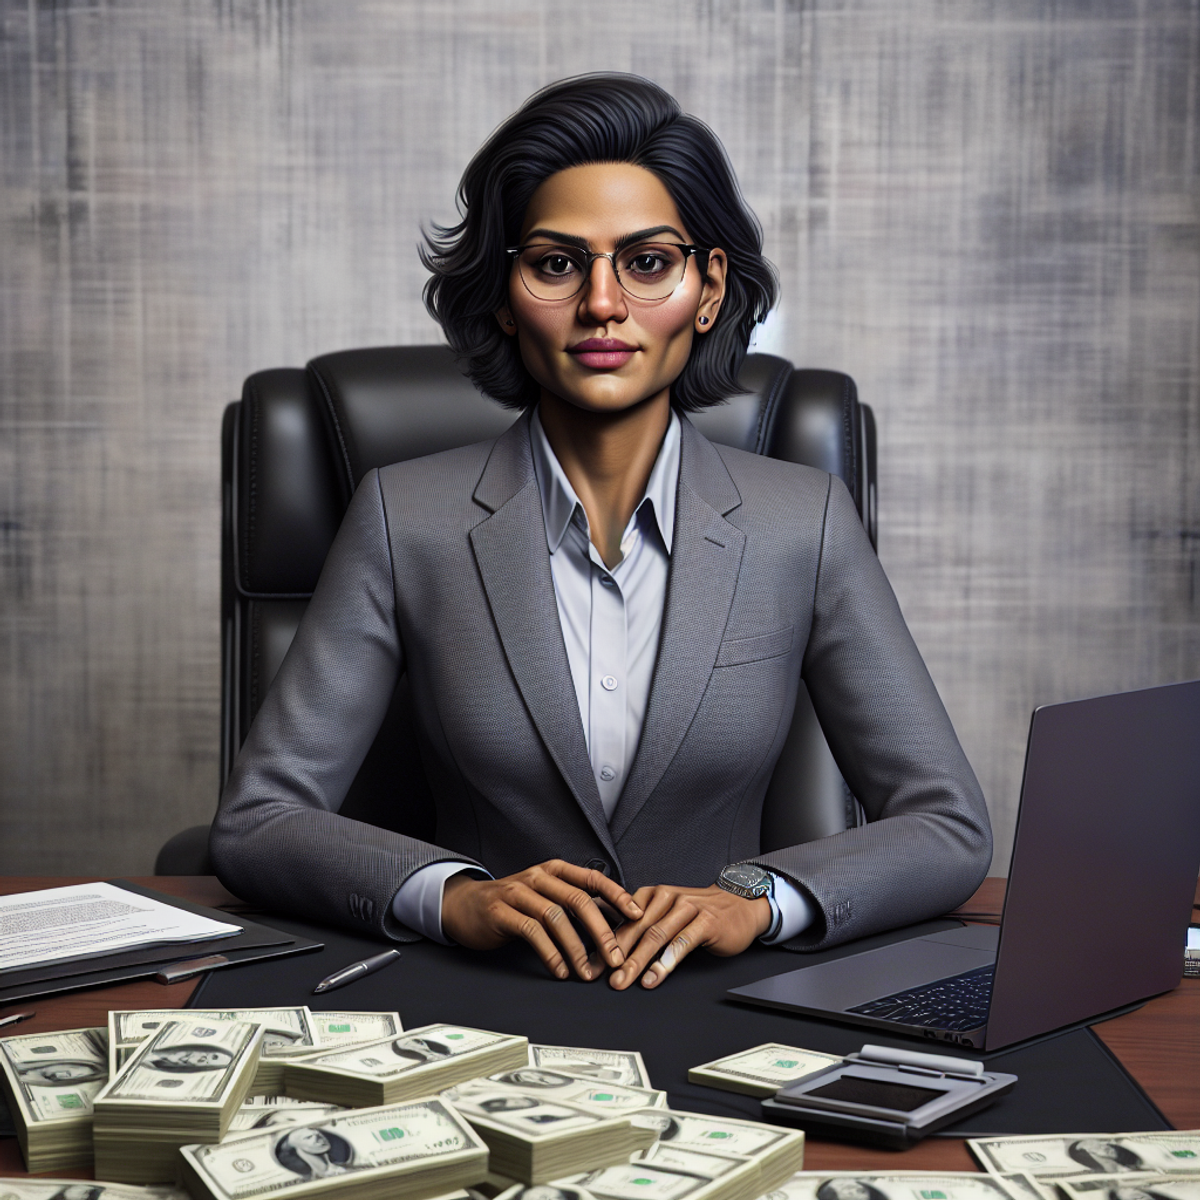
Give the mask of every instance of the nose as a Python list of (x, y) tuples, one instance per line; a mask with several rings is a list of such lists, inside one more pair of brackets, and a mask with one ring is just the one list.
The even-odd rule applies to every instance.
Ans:
[(580, 295), (580, 318), (583, 323), (603, 324), (611, 320), (622, 321), (628, 316), (625, 298), (625, 294), (618, 281), (613, 263), (608, 257), (600, 256), (593, 260), (587, 281)]

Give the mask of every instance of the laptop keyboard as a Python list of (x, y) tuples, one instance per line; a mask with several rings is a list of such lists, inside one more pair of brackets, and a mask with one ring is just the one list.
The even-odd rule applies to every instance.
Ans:
[(965, 973), (942, 979), (921, 987), (900, 992), (850, 1008), (845, 1011), (911, 1025), (957, 1031), (978, 1028), (986, 1023), (994, 974), (994, 963)]

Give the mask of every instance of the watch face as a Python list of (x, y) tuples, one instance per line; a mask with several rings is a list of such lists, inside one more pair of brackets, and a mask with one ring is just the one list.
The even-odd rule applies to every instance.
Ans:
[(768, 873), (763, 868), (753, 865), (734, 865), (725, 867), (722, 873), (723, 878), (727, 881), (736, 885), (747, 888), (752, 888), (760, 885), (768, 879)]

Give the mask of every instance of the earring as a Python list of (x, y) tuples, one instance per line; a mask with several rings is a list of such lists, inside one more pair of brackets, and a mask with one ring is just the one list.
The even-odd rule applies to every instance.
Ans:
[(509, 317), (505, 322), (505, 326), (511, 327), (514, 325), (514, 321)]
[(707, 326), (709, 323), (709, 318), (705, 316), (701, 316), (699, 319), (699, 324), (702, 326)]

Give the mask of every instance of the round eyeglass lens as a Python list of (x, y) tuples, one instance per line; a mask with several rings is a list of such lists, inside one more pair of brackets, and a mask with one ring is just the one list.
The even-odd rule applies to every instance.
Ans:
[[(612, 257), (619, 285), (634, 298), (649, 300), (661, 299), (670, 295), (683, 279), (687, 260), (686, 250), (669, 243), (642, 243), (617, 251)], [(517, 259), (523, 283), (536, 299), (558, 300), (571, 298), (581, 290), (589, 274), (589, 256), (578, 248), (547, 245), (532, 245), (523, 249)]]

